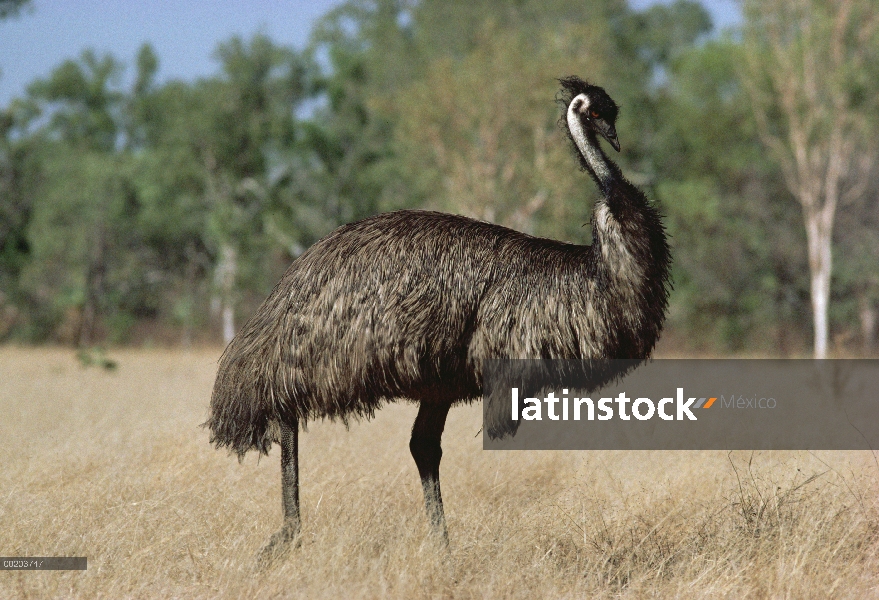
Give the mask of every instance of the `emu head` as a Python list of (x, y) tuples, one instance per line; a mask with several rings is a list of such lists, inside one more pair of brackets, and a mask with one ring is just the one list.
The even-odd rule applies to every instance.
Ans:
[(567, 128), (578, 147), (581, 143), (573, 136), (574, 131), (593, 132), (598, 134), (605, 138), (616, 151), (620, 151), (615, 125), (618, 112), (618, 107), (603, 88), (593, 85), (575, 76), (569, 76), (559, 80), (562, 87), (562, 94), (561, 99), (566, 107), (565, 117)]

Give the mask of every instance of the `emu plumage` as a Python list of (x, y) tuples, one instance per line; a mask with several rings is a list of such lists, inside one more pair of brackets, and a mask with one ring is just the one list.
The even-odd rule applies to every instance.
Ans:
[[(593, 213), (593, 245), (581, 246), (530, 236), (507, 228), (459, 216), (425, 211), (393, 211), (338, 228), (296, 259), (264, 303), (230, 343), (221, 359), (207, 422), (213, 443), (242, 455), (252, 449), (266, 454), (274, 441), (282, 444), (285, 525), (267, 548), (273, 552), (299, 535), (298, 464), (298, 424), (320, 418), (368, 417), (386, 401), (404, 397), (420, 404), (410, 444), (422, 481), (428, 513), (435, 530), (446, 536), (439, 484), (440, 440), (448, 410), (455, 403), (480, 398), (482, 364), (496, 358), (645, 359), (650, 355), (662, 328), (668, 297), (669, 252), (659, 213), (604, 154), (596, 136), (601, 135), (618, 150), (615, 127), (617, 107), (604, 90), (572, 76), (561, 80), (565, 111), (562, 117), (583, 168), (594, 178), (602, 193)], [(506, 433), (501, 425), (486, 423), (490, 435)]]

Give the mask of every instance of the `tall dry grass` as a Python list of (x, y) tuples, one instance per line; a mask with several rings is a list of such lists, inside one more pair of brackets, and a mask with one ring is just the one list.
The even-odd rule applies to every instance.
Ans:
[(210, 448), (202, 428), (218, 351), (117, 351), (117, 372), (81, 368), (70, 351), (0, 349), (0, 555), (86, 555), (90, 567), (84, 572), (0, 572), (0, 598), (432, 597), (451, 598), (723, 597), (860, 598), (879, 596), (879, 466), (871, 453), (815, 452), (482, 452), (479, 405), (453, 409), (444, 439), (443, 483), (451, 542), (448, 554), (437, 548), (428, 535), (417, 474), (406, 445), (415, 407), (403, 404), (387, 406), (374, 421), (346, 428), (338, 423), (314, 423), (301, 438), (304, 545), (267, 573), (253, 571), (255, 554), (281, 522), (278, 451), (259, 461), (252, 455), (242, 464)]

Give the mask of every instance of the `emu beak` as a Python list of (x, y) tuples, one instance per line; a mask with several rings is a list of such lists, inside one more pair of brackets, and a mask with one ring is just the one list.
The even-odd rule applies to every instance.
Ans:
[(621, 147), (618, 141), (616, 134), (612, 135), (614, 136), (607, 136), (607, 140), (611, 145), (617, 152), (620, 152)]
[(598, 129), (601, 134), (610, 144), (617, 152), (620, 152), (620, 145), (618, 141), (617, 134), (614, 125), (609, 125), (606, 127), (602, 127)]

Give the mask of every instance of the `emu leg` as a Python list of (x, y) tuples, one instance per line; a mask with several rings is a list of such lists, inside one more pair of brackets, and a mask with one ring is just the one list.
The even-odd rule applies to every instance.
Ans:
[(301, 529), (299, 494), (298, 459), (298, 420), (294, 420), (291, 424), (281, 422), (281, 458), (282, 480), (282, 502), (284, 514), (284, 522), (280, 530), (273, 534), (265, 548), (260, 552), (259, 559), (260, 564), (266, 564), (283, 555), (289, 548), (291, 542), (295, 542), (295, 547), (299, 547), (301, 543), (300, 535)]
[(450, 408), (450, 404), (432, 404), (422, 401), (413, 428), (410, 443), (410, 450), (418, 469), (423, 489), (427, 514), (434, 533), (440, 536), (444, 543), (448, 545), (448, 536), (440, 490), (439, 467), (442, 455), (441, 439), (447, 415)]
[(298, 440), (298, 419), (291, 425), (281, 423), (281, 439), (282, 453), (281, 457), (282, 479), (282, 498), (285, 526), (290, 527), (294, 534), (298, 535), (301, 530), (299, 487)]

